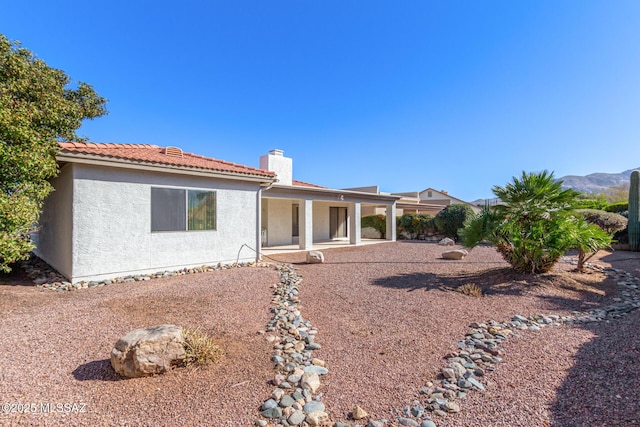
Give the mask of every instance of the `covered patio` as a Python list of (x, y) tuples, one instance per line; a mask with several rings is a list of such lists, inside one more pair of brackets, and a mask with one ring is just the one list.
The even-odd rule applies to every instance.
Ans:
[[(347, 190), (338, 190), (315, 186), (294, 181), (291, 185), (275, 185), (262, 191), (261, 202), (261, 247), (264, 254), (276, 249), (280, 251), (301, 250), (308, 250), (329, 245), (345, 246), (396, 240), (396, 229), (395, 224), (397, 196), (370, 193)], [(387, 218), (387, 233), (379, 239), (362, 239), (361, 221), (363, 206), (381, 206), (385, 207)]]

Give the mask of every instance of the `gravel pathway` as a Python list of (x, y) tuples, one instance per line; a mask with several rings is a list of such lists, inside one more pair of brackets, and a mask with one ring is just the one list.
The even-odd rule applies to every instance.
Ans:
[[(2, 403), (85, 403), (82, 413), (0, 414), (0, 425), (33, 425), (250, 426), (257, 417), (260, 405), (271, 395), (274, 370), (271, 345), (259, 333), (271, 319), (272, 285), (280, 280), (277, 271), (250, 267), (60, 293), (21, 286), (0, 286), (0, 319), (4, 336), (0, 343), (0, 394)], [(579, 274), (567, 272), (572, 266), (562, 263), (555, 273), (536, 278), (513, 274), (492, 248), (475, 248), (463, 262), (438, 259), (443, 247), (422, 242), (399, 242), (324, 251), (326, 264), (306, 265), (303, 253), (278, 256), (279, 261), (294, 263), (303, 280), (298, 308), (316, 327), (321, 348), (313, 354), (325, 361), (330, 373), (322, 378), (323, 402), (333, 421), (347, 422), (354, 405), (361, 405), (373, 419), (397, 419), (395, 411), (410, 403), (428, 380), (435, 378), (445, 362), (442, 357), (453, 351), (471, 322), (492, 319), (506, 322), (515, 314), (566, 314), (612, 302), (618, 288), (601, 273)], [(639, 424), (640, 390), (640, 333), (640, 313), (636, 312), (619, 321), (544, 328), (506, 341), (504, 361), (485, 378), (486, 391), (474, 393), (459, 401), (462, 412), (436, 419), (438, 426), (631, 426)], [(163, 323), (203, 326), (220, 343), (225, 355), (219, 363), (196, 371), (180, 369), (159, 377), (119, 381), (106, 359), (115, 340), (131, 329)], [(598, 262), (634, 270), (640, 266), (640, 257), (603, 253)], [(452, 291), (455, 287), (475, 282), (487, 295), (479, 299)]]

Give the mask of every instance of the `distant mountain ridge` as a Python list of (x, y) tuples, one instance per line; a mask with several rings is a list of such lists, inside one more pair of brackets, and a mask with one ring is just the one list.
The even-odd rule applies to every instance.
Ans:
[(593, 173), (585, 176), (569, 175), (559, 178), (559, 180), (563, 181), (562, 187), (567, 188), (586, 193), (598, 193), (603, 192), (610, 187), (628, 183), (632, 170), (640, 169), (640, 168), (631, 169), (618, 173)]
[[(603, 192), (610, 187), (619, 185), (629, 183), (630, 175), (633, 170), (640, 170), (640, 167), (631, 169), (618, 173), (593, 173), (585, 176), (569, 175), (559, 178), (558, 181), (563, 181), (562, 188), (566, 189), (570, 188), (574, 190), (590, 194)], [(500, 201), (496, 198), (489, 199), (478, 199), (469, 203), (478, 206), (484, 206), (485, 204), (494, 205)]]

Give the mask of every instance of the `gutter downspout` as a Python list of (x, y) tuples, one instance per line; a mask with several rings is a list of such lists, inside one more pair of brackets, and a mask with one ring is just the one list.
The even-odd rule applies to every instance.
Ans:
[(258, 190), (257, 195), (257, 200), (256, 207), (257, 205), (256, 218), (256, 263), (261, 261), (262, 257), (261, 222), (262, 215), (261, 214), (261, 210), (262, 202), (261, 204), (263, 190), (268, 190), (278, 181), (276, 180), (265, 185), (261, 184)]

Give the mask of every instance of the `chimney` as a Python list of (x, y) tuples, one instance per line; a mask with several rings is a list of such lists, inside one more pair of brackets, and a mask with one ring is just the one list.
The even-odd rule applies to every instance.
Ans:
[(275, 172), (278, 180), (277, 184), (292, 186), (292, 159), (283, 156), (284, 152), (278, 149), (273, 149), (266, 155), (260, 156), (260, 169)]

